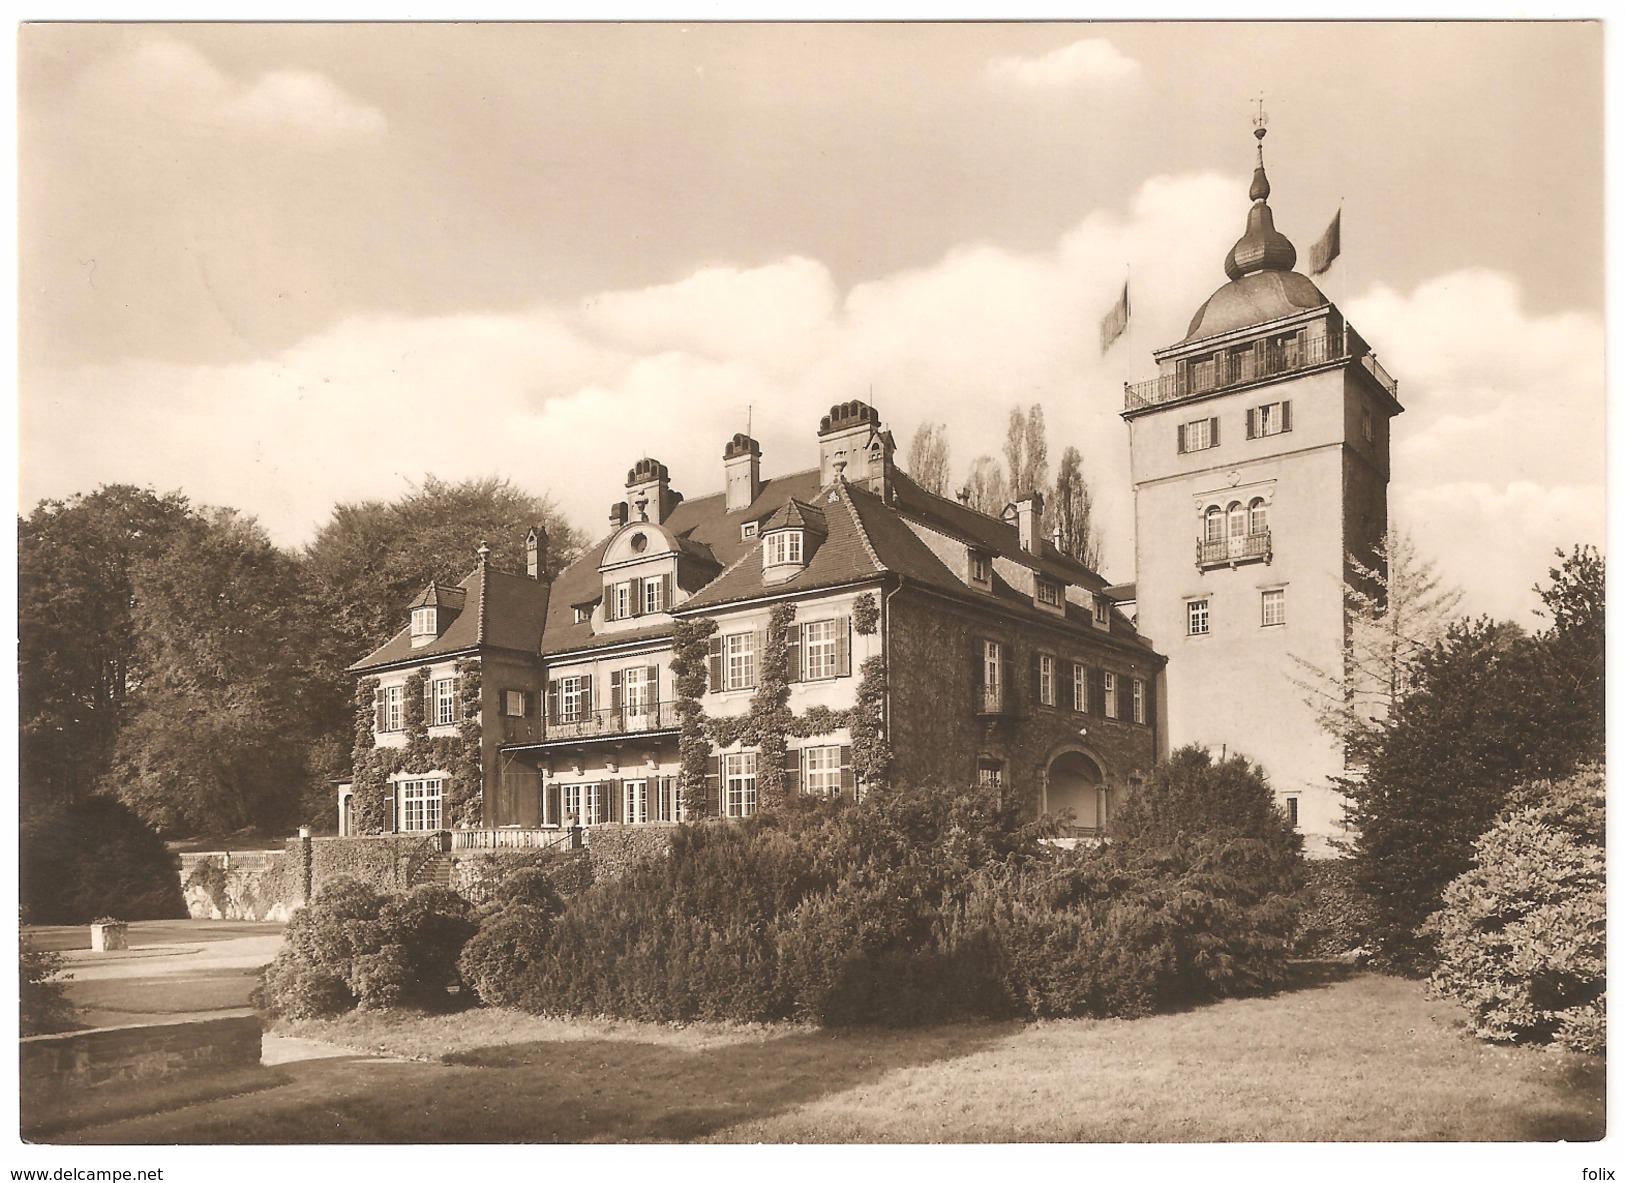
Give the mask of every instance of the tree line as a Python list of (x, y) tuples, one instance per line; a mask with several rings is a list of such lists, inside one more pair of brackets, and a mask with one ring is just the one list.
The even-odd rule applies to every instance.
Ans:
[(929, 492), (945, 497), (958, 496), (979, 512), (999, 518), (1010, 503), (1036, 491), (1046, 499), (1046, 521), (1053, 529), (1058, 550), (1098, 573), (1102, 560), (1103, 532), (1094, 514), (1093, 496), (1084, 475), (1081, 451), (1071, 444), (1063, 450), (1052, 484), (1050, 480), (1049, 449), (1042, 405), (1035, 403), (1025, 410), (1018, 405), (1010, 410), (1002, 452), (1003, 462), (987, 453), (973, 458), (958, 485), (954, 485), (947, 425), (929, 420), (918, 427), (909, 447), (907, 469), (911, 477)]
[(430, 477), (397, 500), (338, 504), (309, 544), (296, 552), (278, 547), (253, 518), (232, 509), (196, 505), (182, 495), (117, 484), (63, 500), (43, 501), (19, 521), (20, 807), (25, 822), (112, 797), (167, 837), (251, 829), (280, 834), (301, 823), (331, 829), (335, 782), (348, 773), (352, 725), (350, 664), (400, 630), (409, 598), (431, 579), (456, 582), (476, 565), (475, 544), (488, 540), (494, 565), (524, 570), (523, 537), (530, 525), (544, 525), (553, 543), (547, 561), (551, 576), (579, 552), (583, 537), (563, 521), (551, 502), (495, 477), (452, 483)]

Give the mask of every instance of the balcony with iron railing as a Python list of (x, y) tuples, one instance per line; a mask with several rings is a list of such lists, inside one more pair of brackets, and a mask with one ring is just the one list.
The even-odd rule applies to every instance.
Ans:
[(1271, 530), (1267, 527), (1260, 530), (1214, 539), (1200, 538), (1197, 543), (1197, 567), (1201, 569), (1223, 566), (1235, 566), (1245, 563), (1257, 562), (1270, 563), (1273, 559)]
[(660, 702), (576, 712), (568, 715), (548, 716), (545, 722), (545, 742), (568, 739), (586, 739), (676, 729), (678, 724), (675, 702)]
[(1006, 686), (982, 686), (973, 687), (973, 703), (977, 717), (1005, 717), (1013, 714), (1015, 706), (1014, 697)]
[(1298, 338), (1286, 343), (1259, 341), (1246, 348), (1222, 350), (1202, 360), (1181, 366), (1177, 372), (1139, 383), (1125, 384), (1125, 411), (1135, 411), (1347, 361), (1356, 361), (1392, 396), (1397, 397), (1397, 384), (1351, 329), (1319, 337)]

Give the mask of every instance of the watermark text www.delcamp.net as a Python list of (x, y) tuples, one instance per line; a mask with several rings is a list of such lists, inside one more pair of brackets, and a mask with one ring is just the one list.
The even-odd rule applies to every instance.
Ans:
[(162, 1183), (164, 1175), (162, 1168), (149, 1170), (55, 1168), (35, 1170), (14, 1169), (9, 1172), (13, 1181), (40, 1181), (44, 1183)]

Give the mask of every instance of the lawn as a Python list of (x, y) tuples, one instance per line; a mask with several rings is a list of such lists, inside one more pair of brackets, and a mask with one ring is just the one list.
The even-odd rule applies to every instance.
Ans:
[(738, 1141), (742, 1142), (1588, 1140), (1603, 1134), (1604, 1062), (1553, 1049), (1491, 1047), (1463, 1034), (1455, 1008), (1427, 997), (1420, 984), (1373, 974), (1317, 978), (1274, 998), (1233, 1001), (1138, 1021), (976, 1022), (898, 1031), (697, 1025), (685, 1027), (543, 1019), (507, 1011), (473, 1010), (451, 1015), (355, 1014), (333, 1022), (286, 1024), (279, 1031), (346, 1045), (368, 1055), (280, 1066), (290, 1082), (261, 1092), (77, 1132), (77, 1140), (138, 1143)]

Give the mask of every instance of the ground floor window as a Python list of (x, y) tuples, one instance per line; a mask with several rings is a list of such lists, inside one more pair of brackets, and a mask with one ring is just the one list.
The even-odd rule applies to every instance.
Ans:
[(724, 816), (743, 817), (752, 815), (757, 809), (757, 752), (726, 754), (723, 758), (723, 794)]
[(623, 781), (622, 820), (630, 825), (649, 821), (649, 806), (648, 781), (643, 779)]
[(397, 793), (400, 831), (436, 831), (441, 828), (442, 780), (438, 778), (398, 781)]
[(840, 792), (842, 779), (841, 748), (837, 745), (803, 748), (804, 771), (802, 788), (806, 793), (832, 796)]
[(658, 777), (653, 783), (650, 800), (651, 820), (669, 822), (683, 821), (684, 817), (678, 791), (676, 777)]
[(1004, 782), (1003, 762), (990, 759), (983, 759), (978, 762), (978, 783), (987, 786), (1001, 787)]
[(1299, 824), (1299, 798), (1295, 796), (1290, 796), (1285, 799), (1286, 809), (1289, 823), (1293, 828), (1297, 828)]
[(583, 784), (566, 784), (561, 787), (562, 808), (566, 825), (573, 819), (575, 824), (586, 826), (601, 824), (604, 820), (603, 786), (596, 783)]

